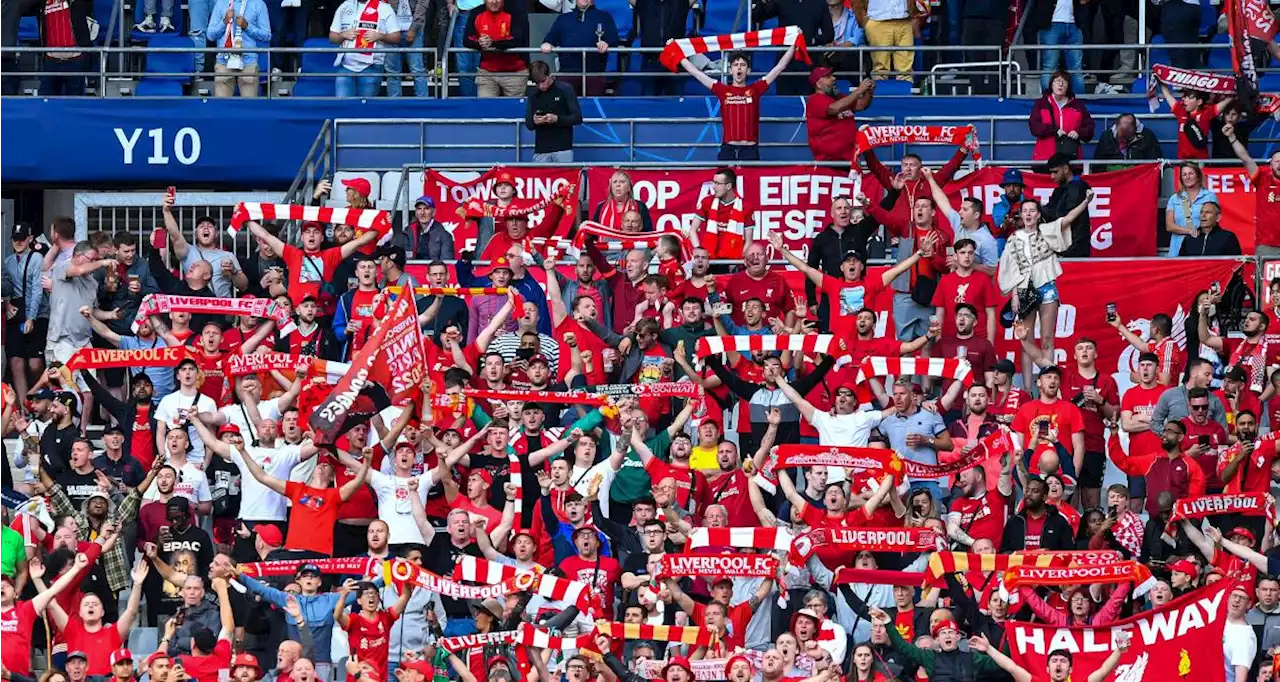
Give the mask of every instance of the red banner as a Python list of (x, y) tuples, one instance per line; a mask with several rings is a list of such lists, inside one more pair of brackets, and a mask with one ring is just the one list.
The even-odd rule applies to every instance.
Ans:
[[(391, 402), (397, 404), (414, 394), (425, 377), (428, 364), (423, 340), (414, 305), (410, 297), (401, 297), (393, 307), (390, 316), (382, 323), (388, 328), (377, 351), (375, 361), (369, 372), (371, 381), (384, 387)], [(406, 301), (408, 305), (401, 305), (399, 301)]]
[[(745, 200), (757, 207), (756, 224), (748, 239), (763, 239), (767, 232), (782, 232), (788, 248), (804, 256), (809, 242), (828, 222), (831, 203), (834, 197), (852, 195), (853, 183), (846, 174), (830, 168), (796, 165), (785, 166), (737, 168), (738, 191)], [(628, 169), (636, 199), (646, 204), (658, 230), (667, 230), (679, 227), (693, 227), (698, 201), (711, 193), (711, 183), (715, 168), (662, 170), (658, 169)], [(615, 169), (604, 167), (592, 167), (587, 170), (588, 213), (593, 212), (596, 204), (608, 196), (608, 182)]]
[[(550, 199), (562, 185), (580, 182), (581, 170), (577, 168), (544, 168), (516, 167), (508, 169), (496, 167), (478, 175), (474, 172), (444, 173), (428, 169), (424, 177), (423, 194), (436, 202), (436, 218), (452, 233), (457, 252), (476, 249), (474, 222), (462, 220), (457, 210), (473, 197), (485, 201), (494, 198), (494, 179), (499, 172), (509, 172), (515, 179), (517, 203)], [(576, 219), (575, 212), (566, 212), (556, 233), (566, 235)], [(536, 225), (542, 220), (544, 211), (539, 211), (529, 215), (530, 225)]]
[(1236, 166), (1203, 167), (1205, 187), (1217, 195), (1219, 204), (1222, 210), (1221, 225), (1236, 235), (1245, 254), (1254, 254), (1256, 242), (1254, 219), (1255, 215), (1255, 196), (1250, 177), (1242, 167)]
[[(1080, 176), (1094, 191), (1094, 198), (1089, 208), (1092, 231), (1091, 240), (1092, 256), (1109, 258), (1156, 256), (1157, 207), (1161, 172), (1159, 164), (1149, 164), (1116, 171)], [(1004, 194), (1000, 181), (1006, 169), (989, 166), (959, 178), (948, 184), (946, 189), (949, 196), (976, 196), (987, 206), (994, 206)], [(1056, 185), (1048, 175), (1023, 172), (1027, 194), (1047, 202)], [(868, 191), (867, 196), (878, 199), (879, 193), (874, 196)]]
[(185, 357), (194, 357), (192, 348), (183, 346), (151, 348), (149, 349), (123, 350), (117, 349), (81, 348), (74, 353), (65, 364), (68, 370), (74, 371), (84, 369), (109, 368), (175, 367)]
[(1049, 652), (1062, 649), (1071, 653), (1075, 671), (1094, 671), (1099, 669), (1113, 649), (1112, 632), (1123, 629), (1132, 633), (1132, 642), (1128, 651), (1124, 653), (1112, 680), (1195, 680), (1199, 682), (1224, 682), (1222, 642), (1227, 611), (1227, 596), (1234, 581), (1222, 580), (1192, 592), (1157, 609), (1098, 628), (1061, 627), (1008, 620), (1006, 626), (1011, 658), (1035, 677), (1042, 677), (1047, 669)]

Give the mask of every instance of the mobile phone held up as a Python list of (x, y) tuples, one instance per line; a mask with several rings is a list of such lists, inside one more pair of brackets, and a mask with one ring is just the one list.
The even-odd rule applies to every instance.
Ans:
[(1115, 303), (1108, 303), (1106, 306), (1106, 315), (1108, 323), (1114, 323), (1117, 319), (1117, 307)]

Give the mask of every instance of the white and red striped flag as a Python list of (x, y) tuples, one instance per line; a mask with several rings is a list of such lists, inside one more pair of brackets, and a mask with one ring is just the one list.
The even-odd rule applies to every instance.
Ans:
[(801, 28), (793, 26), (730, 34), (679, 39), (669, 42), (659, 57), (661, 63), (673, 72), (678, 71), (680, 61), (692, 55), (764, 47), (796, 46), (795, 59), (807, 64), (811, 63)]
[(819, 353), (839, 357), (849, 353), (844, 341), (830, 334), (818, 335), (793, 335), (751, 335), (704, 337), (698, 340), (696, 347), (696, 356), (703, 357), (733, 351), (743, 353), (755, 351), (759, 352), (792, 351), (813, 355)]
[(706, 547), (718, 547), (751, 548), (759, 550), (790, 552), (794, 538), (793, 534), (785, 528), (738, 527), (736, 528), (694, 528), (690, 534), (687, 549), (694, 549)]
[(278, 204), (254, 202), (242, 202), (236, 207), (227, 230), (234, 237), (245, 222), (251, 221), (292, 220), (349, 225), (355, 228), (358, 234), (371, 230), (379, 234), (378, 244), (386, 242), (391, 237), (391, 219), (389, 211), (373, 209), (358, 209), (343, 207), (309, 206), (293, 204)]

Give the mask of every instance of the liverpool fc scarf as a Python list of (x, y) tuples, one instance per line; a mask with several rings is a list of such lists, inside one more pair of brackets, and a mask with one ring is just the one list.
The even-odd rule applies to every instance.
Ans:
[(1012, 567), (1004, 573), (1004, 583), (1007, 589), (1023, 586), (1065, 586), (1091, 584), (1111, 584), (1131, 582), (1141, 586), (1152, 578), (1149, 568), (1135, 561), (1119, 561), (1091, 565), (1071, 566), (1051, 566), (1047, 567), (1023, 565)]
[(862, 471), (884, 471), (900, 477), (904, 469), (904, 462), (895, 451), (889, 449), (849, 446), (835, 446), (784, 444), (776, 447), (777, 461), (774, 465), (773, 469), (784, 469), (797, 467), (830, 466), (847, 469), (853, 469), (855, 474)]
[(795, 59), (807, 64), (811, 63), (802, 31), (796, 26), (786, 27), (714, 36), (677, 39), (668, 43), (659, 57), (660, 62), (670, 71), (677, 72), (681, 61), (692, 55), (773, 46), (773, 47), (796, 46)]
[(1266, 493), (1249, 494), (1231, 494), (1209, 495), (1175, 501), (1172, 515), (1165, 532), (1172, 535), (1174, 531), (1173, 527), (1177, 522), (1188, 519), (1201, 519), (1209, 517), (1230, 514), (1238, 514), (1246, 516), (1265, 516), (1269, 522), (1274, 523), (1274, 506), (1268, 502)]
[[(294, 220), (354, 226), (358, 235), (371, 230), (379, 234), (379, 243), (385, 242), (391, 235), (391, 220), (389, 211), (373, 209), (361, 209), (341, 207), (309, 206), (293, 204), (277, 204), (250, 202), (242, 202), (237, 205), (227, 230), (233, 237), (246, 221)], [(373, 6), (376, 15), (377, 0), (372, 0), (366, 8)]]
[(932, 529), (900, 527), (895, 528), (855, 527), (851, 528), (817, 528), (795, 538), (791, 555), (792, 565), (801, 565), (818, 547), (833, 546), (852, 551), (870, 550), (876, 552), (914, 553), (939, 550), (939, 537)]
[(861, 583), (877, 585), (890, 585), (912, 587), (919, 587), (925, 574), (918, 572), (910, 572), (875, 569), (858, 569), (846, 566), (838, 568), (832, 580), (832, 585), (853, 584)]
[(332, 558), (286, 560), (238, 564), (239, 574), (254, 577), (287, 576), (295, 574), (302, 565), (314, 565), (322, 574), (347, 575), (359, 575), (369, 577), (376, 575), (378, 569), (383, 560), (369, 557), (344, 557)]
[(296, 371), (304, 367), (311, 377), (323, 377), (327, 383), (333, 384), (342, 378), (350, 368), (350, 364), (323, 360), (312, 356), (296, 355), (280, 352), (227, 355), (223, 361), (223, 372), (230, 377), (236, 377), (272, 371)]
[(975, 126), (913, 125), (898, 125), (878, 126), (864, 125), (859, 128), (855, 143), (853, 158), (855, 165), (860, 156), (870, 149), (903, 143), (910, 144), (948, 144), (957, 146), (970, 152), (977, 161), (982, 159)]
[(1026, 565), (1040, 567), (1101, 564), (1122, 561), (1119, 551), (1111, 550), (1091, 551), (1021, 552), (1010, 554), (983, 554), (959, 552), (937, 552), (932, 555), (924, 576), (925, 586), (945, 586), (943, 575), (975, 571), (1004, 573), (1013, 567)]
[(580, 248), (585, 247), (585, 239), (588, 235), (597, 237), (597, 246), (605, 250), (644, 249), (656, 250), (663, 237), (673, 237), (680, 244), (682, 259), (687, 261), (691, 254), (691, 249), (683, 233), (677, 229), (663, 230), (654, 232), (634, 233), (615, 229), (595, 221), (583, 221), (578, 227), (572, 242), (575, 247)]
[(484, 218), (488, 217), (502, 219), (517, 217), (527, 217), (533, 213), (543, 210), (553, 203), (565, 203), (572, 197), (576, 199), (577, 185), (573, 183), (567, 183), (562, 185), (551, 195), (544, 199), (516, 206), (500, 207), (477, 198), (472, 198), (457, 209), (458, 216), (462, 218)]
[(840, 356), (847, 355), (847, 348), (843, 340), (837, 338), (833, 335), (796, 335), (753, 335), (702, 337), (698, 341), (695, 352), (698, 357), (705, 357), (715, 354), (721, 354), (732, 351), (741, 353), (752, 352), (768, 352), (785, 351), (800, 352), (811, 356), (817, 354)]
[(494, 644), (505, 644), (514, 641), (518, 633), (514, 630), (484, 633), (475, 633), (462, 636), (445, 637), (436, 640), (440, 647), (451, 653), (459, 653), (468, 649), (481, 647)]
[(590, 393), (597, 394), (611, 398), (615, 400), (628, 397), (657, 399), (664, 398), (692, 399), (703, 395), (701, 386), (688, 382), (660, 382), (648, 384), (610, 384), (587, 386), (585, 390)]
[(1001, 457), (1014, 451), (1012, 440), (1007, 430), (1001, 428), (979, 441), (979, 445), (957, 460), (943, 464), (929, 465), (905, 460), (907, 474), (914, 478), (936, 478), (953, 475), (982, 464), (990, 459)]
[(873, 357), (864, 358), (858, 369), (855, 380), (855, 391), (860, 402), (870, 402), (873, 397), (871, 387), (866, 383), (869, 379), (889, 376), (909, 376), (920, 375), (961, 381), (966, 388), (972, 384), (974, 379), (971, 366), (965, 359), (956, 358)]
[(794, 538), (793, 534), (785, 528), (739, 527), (735, 528), (694, 528), (690, 533), (686, 549), (691, 550), (706, 547), (731, 547), (739, 549), (749, 548), (768, 551), (790, 552)]
[(688, 576), (707, 577), (727, 576), (732, 577), (758, 577), (763, 578), (776, 577), (779, 563), (775, 557), (769, 555), (751, 554), (683, 554), (667, 553), (662, 556), (661, 576), (669, 576), (684, 577)]
[(245, 316), (273, 319), (276, 323), (279, 334), (285, 334), (292, 332), (295, 326), (287, 310), (270, 298), (218, 298), (156, 294), (150, 294), (142, 301), (132, 326), (135, 334), (147, 316), (176, 312), (187, 312), (195, 314)]
[(425, 589), (430, 592), (457, 599), (480, 600), (491, 598), (498, 599), (504, 597), (509, 591), (506, 584), (482, 586), (466, 585), (437, 575), (403, 559), (396, 559), (384, 563), (383, 572), (385, 582), (406, 583)]
[[(413, 294), (421, 296), (447, 296), (470, 297), (486, 295), (507, 295), (509, 287), (439, 287), (419, 286), (413, 288)], [(404, 290), (402, 286), (395, 285), (386, 287), (386, 291), (394, 295), (398, 295)]]
[(535, 627), (528, 623), (522, 623), (515, 632), (514, 643), (540, 649), (549, 649), (554, 651), (563, 652), (578, 649), (596, 650), (593, 640), (596, 633), (592, 632), (576, 637), (564, 637), (555, 635), (548, 631)]
[(188, 346), (176, 346), (134, 350), (104, 349), (86, 347), (78, 350), (64, 363), (68, 370), (73, 371), (88, 369), (109, 368), (174, 367), (183, 359), (193, 356)]
[(573, 404), (603, 406), (608, 402), (606, 397), (598, 394), (578, 392), (559, 392), (551, 391), (511, 389), (501, 390), (464, 389), (462, 395), (477, 400), (513, 401), (564, 404)]
[[(452, 575), (453, 580), (474, 582), (484, 584), (498, 584), (509, 580), (513, 580), (521, 573), (530, 571), (522, 571), (514, 566), (499, 563), (476, 557), (463, 555), (459, 558)], [(545, 572), (545, 568), (536, 564), (531, 572), (540, 573)]]

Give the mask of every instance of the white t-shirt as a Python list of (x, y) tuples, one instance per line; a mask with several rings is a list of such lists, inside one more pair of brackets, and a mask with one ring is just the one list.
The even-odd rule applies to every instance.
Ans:
[[(424, 540), (412, 515), (412, 504), (408, 496), (411, 492), (407, 486), (409, 478), (386, 475), (379, 471), (371, 471), (369, 473), (369, 484), (377, 498), (379, 518), (387, 524), (389, 529), (388, 544), (422, 543)], [(418, 493), (424, 505), (429, 491), (434, 483), (434, 477), (430, 471), (419, 477)]]
[(617, 474), (607, 459), (593, 465), (590, 469), (574, 465), (569, 479), (575, 490), (585, 497), (587, 496), (593, 479), (598, 475), (602, 476), (596, 499), (602, 500), (602, 510), (607, 518), (609, 514), (609, 507), (608, 503), (611, 484)]
[[(867, 447), (871, 433), (881, 422), (883, 415), (881, 411), (859, 411), (844, 415), (839, 415), (815, 409), (811, 423), (819, 434), (819, 444), (824, 445), (847, 447)], [(844, 469), (837, 467), (828, 467), (828, 484), (845, 481)]]
[(1244, 622), (1238, 623), (1227, 621), (1225, 625), (1223, 636), (1223, 650), (1227, 682), (1232, 682), (1236, 679), (1234, 667), (1241, 666), (1247, 669), (1251, 667), (1257, 651), (1257, 639), (1253, 628)]
[[(195, 397), (183, 395), (180, 389), (163, 397), (156, 408), (155, 416), (158, 422), (164, 422), (172, 429), (177, 421), (180, 413), (194, 405), (198, 412), (213, 412), (217, 410), (217, 405), (212, 399), (202, 393), (197, 393)], [(192, 447), (188, 457), (190, 461), (203, 462), (205, 457), (204, 444), (194, 426), (187, 425), (186, 428)]]
[[(238, 449), (231, 448), (231, 459), (241, 471), (242, 477), (240, 518), (252, 521), (284, 521), (287, 517), (287, 498), (257, 481), (251, 474)], [(290, 472), (299, 461), (301, 455), (299, 446), (286, 445), (273, 448), (253, 446), (246, 446), (246, 452), (269, 475), (282, 480), (286, 480)]]
[[(400, 32), (401, 28), (395, 5), (391, 2), (379, 0), (368, 0), (377, 3), (378, 17), (377, 23), (359, 21), (368, 3), (355, 0), (346, 0), (338, 8), (331, 23), (330, 32), (341, 33), (350, 29), (363, 30), (375, 30), (380, 33), (387, 34)], [(343, 52), (335, 60), (335, 66), (341, 66), (350, 71), (361, 72), (373, 65), (380, 66), (385, 62), (385, 53)], [(345, 40), (340, 47), (347, 48), (356, 47), (356, 40)], [(378, 41), (374, 47), (391, 47), (386, 42)]]
[[(252, 445), (257, 434), (250, 424), (247, 418), (248, 410), (239, 404), (229, 404), (217, 410), (223, 415), (227, 424), (232, 424), (238, 427), (246, 444)], [(269, 400), (261, 401), (256, 405), (261, 419), (279, 422), (282, 416), (282, 412), (279, 407), (279, 398), (274, 398)]]
[[(206, 475), (202, 468), (198, 466), (195, 460), (189, 459), (182, 467), (178, 468), (178, 481), (175, 485), (173, 491), (174, 495), (182, 496), (191, 501), (193, 505), (200, 502), (208, 502), (212, 499)], [(152, 485), (144, 496), (144, 501), (151, 501), (158, 500), (160, 494), (157, 486)]]

